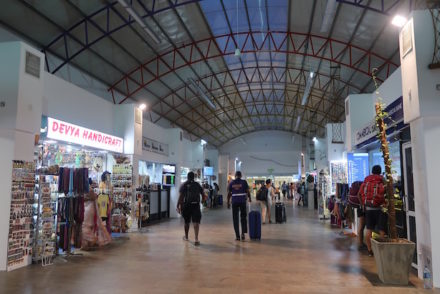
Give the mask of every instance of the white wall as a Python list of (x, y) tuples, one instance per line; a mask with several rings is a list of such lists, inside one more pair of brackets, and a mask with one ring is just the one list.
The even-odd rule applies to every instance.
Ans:
[[(328, 124), (326, 125), (327, 143), (327, 158), (328, 162), (334, 161), (338, 161), (343, 159), (343, 155), (346, 147), (344, 143), (340, 144), (341, 143), (333, 143), (332, 140), (332, 135), (333, 129), (332, 124)], [(346, 130), (345, 123), (342, 123), (342, 138), (346, 138)]]
[(297, 165), (300, 158), (301, 150), (301, 142), (302, 138), (296, 135), (293, 143), (292, 140), (293, 133), (278, 131), (260, 131), (244, 135), (236, 139), (226, 143), (219, 148), (220, 154), (228, 154), (229, 158), (229, 172), (233, 171), (234, 161), (237, 156), (242, 163), (242, 171), (245, 177), (252, 175), (268, 175), (268, 169), (274, 169), (273, 175), (291, 175), (297, 173), (298, 169)]
[(402, 96), (402, 85), (401, 68), (399, 67), (380, 86), (374, 93), (368, 94), (355, 94), (349, 95), (346, 99), (346, 106), (348, 100), (349, 106), (349, 115), (346, 116), (346, 132), (345, 139), (347, 151), (352, 151), (355, 147), (355, 132), (373, 121), (375, 116), (375, 104), (380, 96), (383, 104), (388, 105), (395, 101), (398, 98)]
[(52, 74), (45, 72), (43, 100), (43, 114), (52, 117), (71, 123), (106, 133), (110, 134), (114, 134), (113, 119), (113, 110), (114, 104), (99, 97)]

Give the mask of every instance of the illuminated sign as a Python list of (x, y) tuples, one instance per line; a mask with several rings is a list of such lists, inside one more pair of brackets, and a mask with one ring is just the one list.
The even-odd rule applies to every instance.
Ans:
[(123, 153), (123, 139), (121, 138), (85, 128), (72, 124), (55, 119), (51, 118), (48, 118), (48, 123), (47, 138), (76, 144), (119, 153)]

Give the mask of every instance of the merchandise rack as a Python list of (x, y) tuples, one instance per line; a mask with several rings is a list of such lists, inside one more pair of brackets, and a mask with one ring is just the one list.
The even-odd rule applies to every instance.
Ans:
[(138, 227), (139, 231), (146, 223), (148, 223), (150, 216), (150, 192), (148, 189), (144, 188), (137, 188), (136, 190), (136, 194), (137, 204), (136, 213), (138, 220)]
[(319, 218), (324, 220), (330, 218), (330, 214), (327, 207), (327, 202), (331, 195), (331, 178), (328, 174), (324, 173), (325, 174), (320, 174), (318, 180), (318, 202), (319, 200), (318, 206), (318, 210)]
[(111, 224), (112, 232), (117, 232), (121, 233), (125, 232), (125, 223), (127, 219), (126, 215), (130, 215), (132, 206), (133, 186), (133, 165), (130, 163), (124, 163), (120, 164), (114, 164), (111, 182), (112, 180), (112, 189), (113, 193), (112, 197), (112, 201), (114, 205), (112, 212), (111, 218)]
[(57, 204), (58, 194), (57, 190), (58, 182), (58, 175), (43, 174), (39, 171), (37, 171), (36, 180), (36, 184), (37, 190), (35, 196), (35, 204), (37, 207), (34, 218), (36, 218), (35, 225), (34, 257), (33, 258), (34, 262), (41, 262), (43, 266), (49, 265), (53, 263), (53, 260), (56, 255), (56, 246), (57, 210)]
[(8, 246), (7, 269), (9, 271), (29, 265), (32, 260), (33, 226), (33, 208), (35, 189), (35, 162), (13, 161), (11, 198), (10, 215), (10, 220), (8, 240)]

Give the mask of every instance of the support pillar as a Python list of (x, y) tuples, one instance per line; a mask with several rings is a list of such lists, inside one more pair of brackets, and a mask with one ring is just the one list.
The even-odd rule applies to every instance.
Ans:
[(0, 98), (0, 144), (1, 148), (0, 157), (0, 246), (0, 270), (5, 271), (7, 267), (7, 259), (12, 179), (12, 160), (34, 161), (34, 149), (35, 135), (39, 134), (41, 125), (44, 67), (44, 54), (33, 48), (21, 42), (0, 43)]
[(440, 165), (440, 155), (439, 151), (440, 141), (440, 93), (437, 89), (437, 85), (440, 84), (440, 70), (430, 70), (427, 66), (431, 63), (434, 50), (435, 33), (430, 12), (426, 11), (414, 11), (412, 17), (402, 29), (399, 36), (402, 74), (402, 85), (404, 108), (404, 117), (405, 123), (410, 123), (413, 165), (417, 242), (418, 268), (418, 276), (422, 279), (424, 268), (428, 259), (431, 260), (434, 287), (440, 287), (440, 226), (440, 214), (438, 210), (440, 206), (440, 198), (438, 194), (438, 173)]

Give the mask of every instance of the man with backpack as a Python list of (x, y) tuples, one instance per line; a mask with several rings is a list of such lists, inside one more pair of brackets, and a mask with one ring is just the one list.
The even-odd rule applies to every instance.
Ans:
[[(270, 207), (268, 201), (269, 203), (269, 197), (271, 196), (268, 196), (269, 192), (268, 187), (270, 184), (270, 180), (269, 178), (266, 182), (266, 184), (262, 183), (260, 188), (257, 192), (256, 198), (259, 204), (260, 204), (262, 216), (262, 224), (265, 224), (266, 218), (266, 214), (268, 215), (269, 221), (271, 224)], [(268, 180), (269, 182), (268, 184), (267, 182)]]
[(195, 236), (195, 240), (194, 245), (199, 246), (200, 242), (198, 238), (199, 232), (199, 227), (201, 219), (201, 211), (200, 206), (201, 196), (203, 201), (208, 198), (204, 193), (202, 186), (194, 180), (195, 176), (193, 172), (189, 172), (187, 176), (187, 181), (180, 186), (179, 193), (179, 198), (177, 206), (177, 212), (183, 216), (185, 223), (184, 230), (185, 228), (185, 235), (182, 240), (189, 241), (188, 236), (191, 220), (193, 224)]
[(242, 175), (241, 171), (236, 171), (235, 176), (235, 180), (231, 181), (228, 187), (228, 210), (231, 206), (231, 200), (232, 198), (232, 203), (233, 223), (237, 241), (240, 241), (240, 230), (239, 215), (240, 213), (241, 227), (242, 231), (241, 235), (241, 239), (243, 242), (245, 239), (245, 235), (247, 232), (247, 206), (246, 199), (248, 198), (251, 203), (251, 198), (248, 183), (244, 180), (241, 179)]
[(371, 243), (372, 233), (376, 226), (378, 227), (380, 233), (380, 237), (384, 238), (385, 232), (385, 225), (383, 219), (382, 207), (385, 203), (385, 192), (384, 179), (381, 175), (381, 166), (375, 165), (372, 169), (372, 175), (367, 176), (359, 189), (359, 193), (361, 197), (364, 208), (367, 231), (366, 236), (366, 240), (369, 256), (374, 256), (371, 247)]

